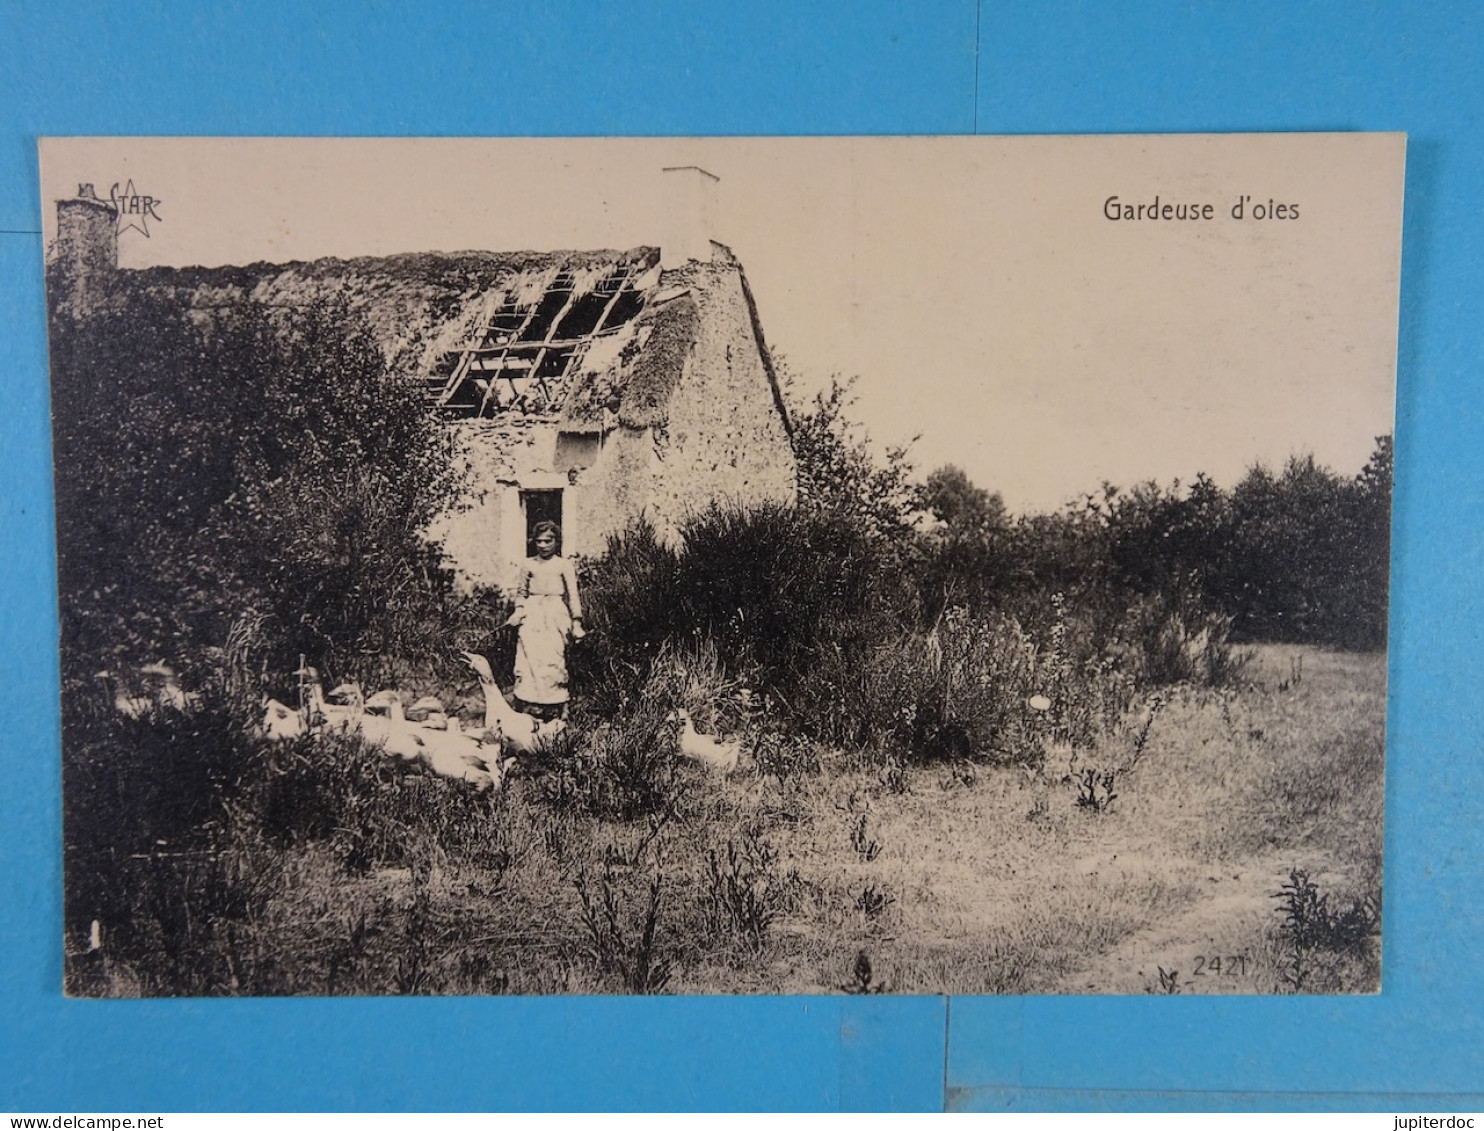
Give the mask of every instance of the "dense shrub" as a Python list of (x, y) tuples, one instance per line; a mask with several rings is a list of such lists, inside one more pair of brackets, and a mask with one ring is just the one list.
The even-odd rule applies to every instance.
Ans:
[(879, 545), (855, 524), (840, 514), (774, 505), (748, 511), (717, 505), (688, 521), (683, 528), (684, 551), (679, 562), (677, 613), (692, 632), (711, 639), (721, 654), (738, 663), (742, 671), (755, 668), (763, 675), (765, 689), (780, 693), (805, 675), (822, 653), (874, 638), (880, 627), (912, 616), (911, 596)]
[[(921, 496), (938, 521), (923, 537), (917, 574), (923, 606), (932, 617), (953, 604), (1008, 612), (1038, 636), (1045, 630), (1046, 596), (1059, 591), (1092, 619), (1101, 638), (1140, 633), (1146, 645), (1157, 619), (1179, 618), (1197, 636), (1206, 626), (1219, 633), (1221, 620), (1234, 639), (1305, 643), (1351, 648), (1376, 648), (1386, 643), (1392, 440), (1384, 435), (1362, 473), (1347, 481), (1307, 457), (1291, 459), (1279, 475), (1256, 466), (1229, 492), (1200, 475), (1186, 488), (1145, 483), (1126, 491), (1109, 485), (1059, 512), (1005, 520), (991, 497), (940, 468)], [(1167, 672), (1150, 646), (1150, 679), (1199, 678)]]
[(637, 520), (609, 540), (606, 553), (594, 562), (584, 563), (579, 577), (588, 636), (581, 646), (568, 651), (573, 685), (581, 688), (586, 707), (599, 716), (612, 717), (644, 684), (659, 653), (677, 634), (678, 617), (673, 603), (677, 596), (678, 551), (660, 540), (651, 523)]
[(1351, 648), (1383, 647), (1386, 639), (1391, 482), (1391, 439), (1381, 438), (1367, 467), (1353, 480), (1345, 480), (1315, 464), (1312, 457), (1291, 460), (1277, 477), (1258, 466), (1230, 493), (1232, 544), (1221, 586), (1209, 595), (1236, 616), (1237, 630), (1247, 639), (1322, 643)]
[(1037, 688), (1035, 650), (1007, 617), (971, 619), (961, 607), (953, 607), (937, 626), (928, 630), (914, 629), (878, 643), (856, 657), (834, 656), (803, 685), (812, 706), (811, 721), (822, 739), (847, 747), (872, 747), (889, 756), (904, 755), (917, 758), (980, 756), (1014, 758), (1026, 752), (1027, 698)]
[(675, 672), (668, 664), (658, 664), (635, 695), (625, 699), (616, 714), (572, 737), (544, 778), (543, 789), (547, 801), (557, 807), (621, 821), (668, 811), (674, 801), (676, 790), (675, 728), (668, 719), (678, 702)]
[(200, 666), (208, 648), (223, 645), (234, 622), (249, 614), (258, 624), (257, 642), (272, 668), (292, 671), (301, 652), (324, 669), (385, 655), (423, 661), (447, 654), (449, 637), (482, 610), (454, 595), (450, 577), (419, 534), (453, 490), (446, 430), (431, 417), (414, 382), (390, 368), (369, 331), (343, 302), (324, 301), (285, 311), (228, 295), (209, 308), (193, 309), (175, 293), (124, 281), (94, 296), (88, 318), (75, 319), (64, 306), (53, 311), (51, 336), (62, 634), (69, 677), (82, 680), (93, 670), (166, 657)]
[(243, 792), (253, 769), (252, 742), (226, 711), (207, 707), (191, 715), (168, 712), (132, 718), (115, 713), (100, 694), (69, 703), (64, 715), (63, 801), (66, 878), (65, 909), (69, 927), (85, 930), (91, 919), (99, 919), (125, 939), (143, 928), (134, 915), (139, 885), (167, 868), (208, 858), (221, 843), (228, 825), (228, 806)]
[[(610, 719), (581, 766), (595, 781), (611, 779), (602, 762), (628, 763), (633, 729), (656, 702), (689, 707), (712, 730), (733, 733), (749, 721), (736, 705), (742, 685), (767, 708), (763, 725), (794, 730), (827, 744), (922, 759), (966, 755), (1015, 760), (1034, 759), (1044, 739), (1088, 743), (1124, 711), (1137, 685), (1168, 680), (1208, 680), (1220, 674), (1225, 638), (1220, 620), (1152, 604), (1146, 609), (1112, 608), (1100, 617), (1058, 592), (1018, 598), (1036, 632), (1005, 610), (953, 605), (928, 622), (902, 559), (884, 556), (841, 516), (774, 506), (753, 511), (711, 509), (685, 525), (682, 544), (672, 551), (641, 526), (614, 540), (612, 553), (589, 570), (587, 596), (595, 631), (577, 655), (604, 706), (589, 703), (582, 710)], [(1053, 704), (1044, 718), (1027, 705), (1039, 694)]]
[[(952, 487), (955, 503), (943, 528), (890, 541), (845, 510), (815, 507), (711, 508), (685, 523), (677, 546), (665, 545), (646, 525), (631, 526), (585, 574), (594, 633), (576, 654), (577, 684), (586, 688), (596, 714), (621, 712), (638, 697), (667, 649), (711, 654), (723, 680), (749, 684), (784, 727), (828, 744), (916, 758), (967, 756), (1032, 761), (1047, 742), (1089, 744), (1116, 724), (1139, 690), (1169, 684), (1221, 685), (1239, 676), (1243, 657), (1231, 644), (1236, 617), (1209, 594), (1228, 558), (1216, 552), (1226, 534), (1201, 534), (1202, 522), (1226, 523), (1226, 497), (1203, 480), (1189, 498), (1147, 487), (1126, 496), (1111, 489), (1066, 513), (1008, 522), (994, 502), (953, 477), (939, 476), (937, 498)], [(1033, 696), (1051, 702), (1043, 714), (1026, 706)]]
[(612, 541), (609, 554), (586, 572), (585, 606), (591, 607), (592, 636), (574, 655), (575, 679), (611, 708), (636, 695), (666, 643), (694, 652), (704, 643), (719, 655), (729, 677), (742, 680), (795, 716), (808, 717), (809, 705), (795, 702), (798, 689), (834, 658), (858, 655), (900, 630), (915, 617), (914, 597), (901, 572), (872, 539), (841, 514), (777, 505), (747, 510), (717, 504), (684, 523), (678, 548), (666, 547), (642, 521)]

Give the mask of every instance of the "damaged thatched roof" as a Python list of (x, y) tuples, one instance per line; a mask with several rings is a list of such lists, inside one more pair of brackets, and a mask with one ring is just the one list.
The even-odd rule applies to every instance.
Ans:
[[(273, 308), (295, 309), (326, 298), (341, 301), (364, 320), (391, 364), (423, 381), (432, 405), (453, 419), (498, 417), (508, 413), (552, 418), (568, 431), (603, 431), (617, 423), (640, 428), (662, 423), (698, 334), (700, 311), (695, 288), (705, 284), (700, 264), (661, 273), (658, 249), (643, 247), (626, 251), (417, 254), (224, 267), (152, 268), (129, 272), (129, 285), (155, 293), (172, 293), (186, 306), (202, 311), (247, 300)], [(716, 245), (723, 265), (739, 267), (726, 248)]]
[(659, 293), (631, 323), (600, 350), (589, 350), (588, 361), (579, 371), (562, 407), (562, 428), (572, 431), (603, 431), (607, 419), (614, 418), (626, 426), (642, 428), (663, 422), (670, 397), (682, 374), (685, 358), (695, 342), (699, 313), (695, 299), (686, 288)]
[(614, 260), (574, 261), (509, 277), (487, 291), (480, 308), (463, 323), (461, 336), (442, 351), (428, 377), (429, 389), (442, 409), (454, 416), (487, 417), (511, 410), (540, 413), (560, 410), (575, 376), (599, 362), (610, 366), (633, 336), (629, 331), (659, 280), (658, 254), (648, 248)]
[(571, 279), (588, 289), (613, 276), (632, 277), (638, 266), (651, 264), (658, 258), (655, 249), (641, 248), (629, 251), (416, 253), (391, 256), (218, 267), (152, 268), (128, 272), (130, 285), (154, 292), (174, 292), (186, 306), (203, 309), (247, 299), (270, 307), (299, 308), (326, 297), (342, 300), (367, 323), (388, 358), (422, 374), (431, 374), (442, 355), (465, 343), (475, 323), (489, 314), (492, 302), (507, 298), (522, 307), (533, 305), (560, 279)]

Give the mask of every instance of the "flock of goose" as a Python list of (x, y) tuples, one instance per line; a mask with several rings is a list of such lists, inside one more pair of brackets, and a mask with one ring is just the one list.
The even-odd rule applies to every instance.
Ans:
[[(404, 759), (421, 761), (440, 774), (462, 779), (483, 788), (499, 785), (518, 754), (535, 754), (567, 728), (562, 720), (544, 722), (513, 708), (499, 688), (486, 657), (465, 651), (462, 656), (479, 678), (486, 708), (482, 729), (465, 733), (458, 716), (447, 714), (440, 700), (427, 696), (405, 708), (400, 693), (386, 690), (364, 699), (357, 684), (343, 684), (325, 696), (315, 670), (305, 669), (309, 690), (308, 712), (296, 711), (272, 699), (267, 703), (263, 724), (264, 733), (273, 738), (293, 738), (309, 729), (342, 733), (359, 732), (366, 741)], [(741, 759), (741, 740), (723, 741), (697, 732), (688, 711), (678, 707), (668, 719), (681, 724), (677, 745), (680, 754), (720, 774), (735, 772)]]
[[(518, 755), (537, 753), (567, 728), (562, 720), (541, 721), (513, 707), (501, 691), (485, 656), (464, 651), (463, 658), (479, 677), (486, 709), (480, 726), (466, 730), (460, 716), (447, 712), (441, 700), (427, 696), (406, 704), (402, 693), (387, 689), (365, 697), (358, 683), (344, 683), (325, 693), (317, 670), (306, 666), (297, 673), (303, 681), (304, 706), (295, 708), (272, 698), (266, 700), (259, 730), (270, 740), (289, 740), (308, 734), (357, 734), (369, 744), (411, 762), (419, 762), (442, 775), (467, 781), (480, 788), (498, 787)], [(139, 669), (147, 687), (144, 696), (131, 695), (108, 671), (98, 674), (112, 693), (115, 711), (135, 719), (158, 710), (189, 711), (199, 704), (199, 697), (183, 690), (174, 669), (162, 662)], [(688, 711), (677, 707), (667, 721), (680, 724), (676, 747), (681, 755), (721, 775), (736, 771), (742, 756), (740, 740), (723, 741), (697, 732)]]
[(458, 714), (448, 714), (440, 700), (426, 696), (407, 705), (401, 692), (385, 690), (364, 698), (359, 685), (347, 682), (326, 693), (314, 668), (301, 669), (307, 691), (305, 708), (297, 709), (272, 699), (267, 701), (261, 727), (265, 736), (282, 741), (306, 734), (359, 734), (367, 743), (407, 760), (421, 762), (441, 775), (461, 779), (484, 789), (499, 785), (517, 755), (534, 753), (566, 729), (563, 721), (542, 722), (512, 707), (499, 689), (486, 658), (473, 653), (462, 654), (479, 677), (486, 707), (482, 727), (466, 731)]

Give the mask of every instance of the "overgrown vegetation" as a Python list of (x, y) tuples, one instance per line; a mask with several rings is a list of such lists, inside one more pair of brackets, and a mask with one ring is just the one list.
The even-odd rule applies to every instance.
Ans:
[(64, 687), (84, 687), (95, 672), (168, 656), (197, 684), (221, 674), (223, 646), (235, 622), (254, 626), (247, 644), (254, 673), (293, 671), (301, 654), (326, 672), (354, 669), (368, 679), (448, 663), (451, 638), (487, 629), (495, 596), (460, 597), (434, 551), (418, 534), (454, 491), (447, 433), (427, 413), (414, 382), (390, 366), (368, 330), (344, 304), (325, 301), (285, 311), (226, 294), (216, 306), (191, 308), (173, 292), (116, 284), (116, 292), (98, 295), (86, 319), (54, 309), (51, 331), (54, 436), (56, 479)]
[[(1360, 679), (1335, 657), (1311, 653), (1301, 688), (1277, 690), (1291, 657), (1264, 651), (1254, 679), (1231, 691), (1177, 688), (1152, 725), (1144, 712), (1077, 753), (1078, 764), (1121, 767), (1114, 801), (1093, 815), (1078, 805), (1080, 778), (1054, 756), (1039, 768), (955, 764), (942, 789), (936, 767), (884, 766), (836, 750), (780, 776), (761, 768), (725, 782), (676, 758), (672, 736), (659, 735), (644, 807), (631, 804), (638, 793), (578, 783), (610, 780), (585, 761), (627, 739), (590, 731), (565, 752), (521, 765), (501, 790), (483, 792), (365, 748), (356, 738), (265, 742), (208, 699), (192, 715), (162, 712), (134, 720), (100, 708), (69, 738), (66, 781), (68, 986), (78, 994), (256, 994), (796, 991), (1007, 992), (1140, 989), (1158, 966), (1182, 972), (1178, 993), (1236, 989), (1316, 992), (1375, 988), (1379, 847), (1381, 666), (1368, 656)], [(1243, 959), (1242, 980), (1193, 982), (1194, 961), (1212, 936)], [(1252, 892), (1253, 919), (1202, 919), (1208, 891), (1239, 908), (1233, 893)], [(1341, 873), (1324, 891), (1305, 876)], [(1316, 793), (1304, 783), (1332, 779), (1336, 788)], [(655, 681), (650, 696), (687, 684)], [(1144, 937), (1163, 948), (1143, 957)]]
[[(287, 696), (289, 675), (305, 661), (339, 677), (477, 699), (454, 647), (488, 645), (507, 609), (499, 593), (460, 594), (418, 532), (451, 496), (444, 436), (350, 310), (331, 304), (278, 312), (227, 295), (213, 310), (184, 313), (172, 294), (111, 294), (86, 322), (53, 316), (62, 624), (68, 986), (76, 994), (279, 994), (795, 990), (1008, 992), (1072, 987), (1079, 971), (1193, 907), (1209, 871), (1291, 868), (1270, 939), (1272, 989), (1363, 988), (1373, 983), (1379, 900), (1379, 659), (1340, 660), (1320, 647), (1373, 648), (1384, 642), (1390, 439), (1353, 482), (1299, 459), (1276, 475), (1257, 467), (1237, 486), (1106, 488), (1058, 514), (1010, 517), (997, 497), (950, 466), (915, 484), (905, 451), (878, 458), (847, 422), (848, 389), (838, 384), (794, 412), (800, 502), (745, 510), (719, 505), (688, 518), (673, 542), (638, 522), (581, 569), (589, 637), (570, 654), (578, 696), (566, 735), (487, 792), (388, 757), (351, 735), (270, 743), (250, 730), (265, 693)], [(93, 676), (160, 657), (177, 662), (193, 697), (186, 709), (119, 712)], [(677, 708), (705, 734), (742, 736), (752, 768), (726, 781), (677, 756)], [(1341, 903), (1309, 882), (1322, 863), (1373, 861)], [(1153, 966), (1163, 993), (1184, 992), (1188, 953)], [(1252, 642), (1302, 642), (1275, 677)], [(1139, 873), (1118, 870), (1154, 846), (1172, 863)]]
[(1332, 992), (1345, 984), (1335, 967), (1347, 960), (1377, 967), (1374, 950), (1379, 941), (1381, 908), (1378, 895), (1352, 896), (1347, 902), (1331, 904), (1331, 894), (1322, 890), (1304, 869), (1295, 867), (1274, 897), (1279, 901), (1281, 924), (1279, 932), (1283, 947), (1282, 983), (1293, 992)]
[(1232, 638), (1368, 649), (1385, 645), (1393, 441), (1379, 436), (1368, 464), (1353, 480), (1337, 476), (1308, 457), (1292, 457), (1278, 474), (1258, 464), (1230, 491), (1199, 475), (1189, 486), (1146, 483), (1124, 490), (1108, 484), (1057, 514), (1008, 518), (996, 497), (970, 483), (957, 468), (939, 469), (926, 482), (919, 501), (939, 522), (922, 566), (924, 599), (932, 609), (958, 604), (1023, 610), (1025, 600), (1051, 588), (1065, 593), (1091, 616), (1099, 629), (1136, 646), (1149, 678), (1164, 682), (1188, 677), (1191, 660), (1181, 650), (1205, 632), (1229, 630)]

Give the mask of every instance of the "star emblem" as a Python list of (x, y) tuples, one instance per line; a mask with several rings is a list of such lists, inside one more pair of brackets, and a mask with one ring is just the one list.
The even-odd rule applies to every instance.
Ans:
[(148, 220), (153, 217), (157, 222), (160, 218), (154, 210), (160, 199), (138, 193), (135, 188), (134, 183), (130, 178), (121, 193), (115, 184), (112, 195), (117, 217), (116, 228), (118, 235), (129, 229), (137, 230), (147, 238), (149, 237)]

